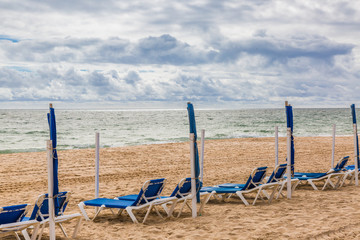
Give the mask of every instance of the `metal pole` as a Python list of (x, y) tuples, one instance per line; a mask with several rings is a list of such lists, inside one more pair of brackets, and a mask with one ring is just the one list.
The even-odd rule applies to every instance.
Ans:
[(287, 177), (287, 198), (290, 199), (291, 199), (291, 190), (292, 192), (291, 183), (291, 128), (287, 128), (287, 173), (286, 171)]
[(99, 147), (99, 135), (101, 135), (97, 132), (96, 131), (95, 138), (95, 198), (99, 198)]
[(204, 147), (205, 133), (205, 129), (202, 129), (201, 132), (201, 161), (200, 176), (200, 181), (203, 182), (203, 178), (204, 166)]
[(48, 193), (49, 221), (49, 236), (50, 240), (55, 240), (55, 225), (54, 214), (55, 216), (54, 208), (53, 189), (54, 180), (53, 177), (53, 153), (52, 142), (51, 140), (47, 140), (47, 151), (48, 171)]
[(335, 142), (336, 128), (336, 124), (333, 124), (333, 135), (332, 150), (332, 157), (331, 168), (334, 168), (335, 154)]
[(191, 173), (191, 185), (192, 203), (192, 217), (195, 218), (197, 217), (197, 207), (196, 202), (197, 204), (196, 193), (196, 189), (195, 170), (195, 164), (194, 166), (195, 160), (195, 150), (194, 145), (195, 141), (195, 137), (194, 133), (190, 133), (190, 155)]
[(276, 167), (279, 163), (278, 162), (278, 126), (275, 126), (275, 165)]
[(354, 134), (354, 151), (355, 167), (355, 184), (357, 187), (359, 183), (358, 176), (358, 167), (359, 169), (357, 158), (358, 160), (357, 148), (358, 144), (357, 131), (357, 124), (353, 124)]

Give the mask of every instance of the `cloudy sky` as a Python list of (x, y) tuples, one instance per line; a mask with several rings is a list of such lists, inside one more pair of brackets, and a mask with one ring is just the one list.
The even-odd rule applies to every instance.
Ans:
[(82, 0), (42, 0), (1, 0), (0, 5), (0, 108), (46, 108), (48, 102), (53, 102), (63, 108), (184, 108), (188, 100), (205, 108), (283, 107), (285, 99), (297, 107), (347, 107), (352, 103), (360, 103), (360, 1), (326, 1), (298, 0), (294, 1), (236, 0), (194, 0), (190, 1), (156, 0), (151, 1), (105, 0), (98, 1)]

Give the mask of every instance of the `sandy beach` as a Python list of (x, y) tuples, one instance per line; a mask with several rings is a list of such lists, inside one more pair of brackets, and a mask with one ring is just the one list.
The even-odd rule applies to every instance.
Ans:
[[(291, 200), (280, 198), (269, 204), (260, 201), (254, 206), (246, 206), (236, 197), (226, 203), (214, 200), (208, 202), (201, 217), (192, 220), (190, 211), (186, 209), (181, 218), (161, 219), (155, 213), (151, 214), (146, 224), (134, 224), (127, 215), (115, 216), (105, 209), (95, 222), (84, 221), (77, 239), (286, 239), (360, 239), (360, 190), (353, 185), (348, 185), (336, 190), (314, 191), (310, 186), (299, 186)], [(127, 194), (137, 194), (143, 182), (149, 179), (165, 177), (168, 182), (162, 194), (170, 194), (180, 179), (190, 175), (189, 142), (179, 143), (136, 146), (100, 149), (100, 196), (111, 198)], [(243, 138), (245, 139), (207, 140), (205, 144), (204, 187), (227, 182), (244, 183), (254, 167), (268, 166), (270, 173), (274, 166), (274, 138)], [(28, 153), (0, 154), (1, 165), (0, 182), (1, 206), (25, 203), (34, 204), (37, 196), (47, 191), (46, 152)], [(94, 198), (94, 163), (95, 153), (93, 149), (59, 151), (59, 191), (69, 191), (73, 194), (66, 212), (70, 213), (80, 212), (77, 203)], [(330, 169), (332, 137), (295, 137), (295, 170), (303, 172), (324, 172)], [(350, 164), (353, 164), (353, 137), (336, 137), (336, 146), (335, 161), (346, 155), (350, 155)], [(285, 138), (280, 138), (279, 149), (279, 162), (285, 164), (286, 150)], [(74, 223), (63, 225), (71, 233)], [(59, 229), (57, 229), (57, 239), (65, 239)], [(48, 239), (47, 231), (42, 239)], [(88, 208), (89, 212), (93, 214), (92, 210)]]

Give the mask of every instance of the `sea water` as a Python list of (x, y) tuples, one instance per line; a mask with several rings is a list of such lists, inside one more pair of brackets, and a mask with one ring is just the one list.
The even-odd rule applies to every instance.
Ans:
[[(108, 147), (179, 142), (188, 141), (189, 133), (188, 115), (186, 109), (182, 110), (59, 110), (55, 109), (58, 143), (57, 149), (95, 148), (95, 133), (100, 132), (100, 147)], [(198, 136), (202, 128), (206, 130), (206, 139), (218, 139), (260, 137), (274, 137), (275, 126), (279, 126), (279, 137), (286, 135), (286, 117), (284, 109), (257, 109), (235, 110), (195, 110)], [(0, 110), (0, 153), (32, 151), (45, 151), (46, 142), (49, 138), (49, 130), (47, 120), (47, 110)], [(336, 135), (351, 135), (353, 130), (351, 115), (350, 109), (293, 109), (294, 120), (294, 136), (332, 136), (332, 125), (336, 123)]]

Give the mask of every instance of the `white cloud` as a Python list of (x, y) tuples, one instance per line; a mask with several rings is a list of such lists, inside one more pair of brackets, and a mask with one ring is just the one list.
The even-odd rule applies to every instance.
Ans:
[(2, 24), (0, 35), (0, 101), (42, 101), (55, 100), (73, 102), (127, 102), (155, 101), (163, 102), (195, 100), (214, 105), (229, 102), (245, 104), (282, 102), (285, 98), (310, 106), (315, 99), (320, 104), (344, 103), (359, 100), (358, 91), (360, 52), (358, 44), (360, 33), (357, 29), (360, 22), (360, 1), (294, 1), (290, 4), (280, 0), (267, 1), (203, 0), (184, 2), (163, 0), (151, 1), (119, 1), (107, 0), (99, 2), (82, 0), (78, 1), (37, 1), (33, 0), (19, 1), (4, 0), (0, 4), (0, 20)]

